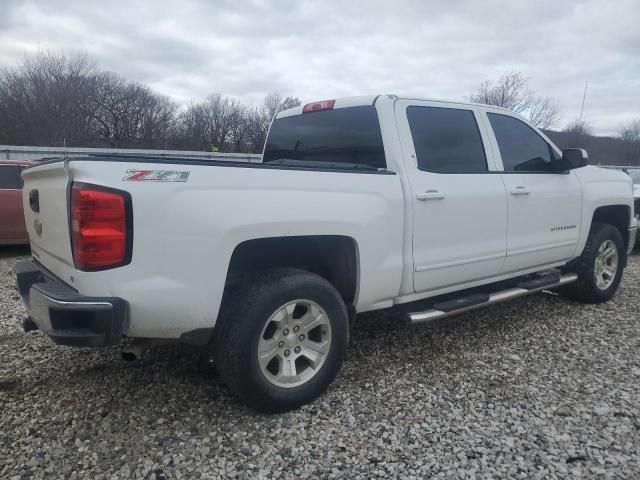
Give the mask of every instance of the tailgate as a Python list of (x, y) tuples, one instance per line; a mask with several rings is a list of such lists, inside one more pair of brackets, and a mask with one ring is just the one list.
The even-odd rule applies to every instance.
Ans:
[(69, 179), (70, 181), (68, 162), (61, 160), (57, 162), (41, 165), (24, 170), (22, 174), (24, 180), (23, 195), (23, 202), (25, 217), (25, 221), (33, 254), (36, 259), (56, 273), (73, 266), (73, 261), (69, 229), (68, 207), (67, 202)]

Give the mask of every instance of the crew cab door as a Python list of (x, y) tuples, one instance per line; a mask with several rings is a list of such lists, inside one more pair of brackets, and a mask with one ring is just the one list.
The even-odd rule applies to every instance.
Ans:
[(484, 147), (486, 136), (478, 117), (476, 108), (465, 105), (407, 100), (399, 100), (396, 104), (396, 114), (409, 188), (407, 206), (412, 210), (414, 279), (415, 292), (433, 291), (496, 276), (500, 271), (506, 255), (506, 240), (507, 202), (505, 188), (499, 174), (488, 173), (495, 169), (493, 157)]
[(516, 116), (502, 110), (487, 109), (484, 113), (496, 154), (499, 158), (503, 172), (501, 176), (507, 190), (508, 206), (507, 258), (503, 267), (503, 274), (548, 265), (570, 259), (574, 254), (580, 234), (582, 203), (582, 193), (579, 181), (573, 171), (559, 171), (554, 168), (554, 162), (559, 156), (548, 141), (533, 128)]

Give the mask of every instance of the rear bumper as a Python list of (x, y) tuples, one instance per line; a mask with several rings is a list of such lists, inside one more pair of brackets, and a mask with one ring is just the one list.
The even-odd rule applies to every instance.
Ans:
[(0, 238), (0, 245), (28, 245), (29, 243), (29, 239), (27, 238)]
[(73, 346), (96, 347), (114, 345), (120, 342), (128, 309), (127, 302), (117, 297), (91, 297), (82, 295), (51, 274), (34, 261), (19, 262), (15, 268), (19, 293), (28, 310), (31, 321), (57, 344)]

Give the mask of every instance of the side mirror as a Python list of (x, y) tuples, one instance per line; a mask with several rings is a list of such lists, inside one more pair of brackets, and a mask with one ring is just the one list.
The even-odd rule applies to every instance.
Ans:
[(560, 162), (564, 170), (570, 170), (580, 168), (588, 165), (588, 155), (586, 150), (577, 148), (570, 148), (562, 151), (562, 157)]

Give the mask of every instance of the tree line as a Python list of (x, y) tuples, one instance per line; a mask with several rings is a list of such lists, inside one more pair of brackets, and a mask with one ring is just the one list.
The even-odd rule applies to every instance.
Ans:
[(261, 151), (271, 119), (281, 110), (300, 105), (300, 101), (294, 97), (284, 97), (277, 93), (268, 94), (260, 105), (245, 105), (236, 99), (216, 93), (182, 108), (168, 98), (137, 82), (127, 80), (112, 72), (98, 70), (83, 54), (67, 55), (56, 52), (44, 52), (27, 58), (15, 68), (0, 70), (0, 144), (43, 146), (68, 146), (161, 149), (176, 149), (255, 153)]
[[(284, 109), (300, 105), (299, 98), (270, 93), (259, 105), (246, 105), (235, 98), (216, 93), (181, 107), (167, 97), (160, 95), (143, 84), (125, 79), (117, 74), (99, 69), (82, 54), (67, 55), (61, 52), (46, 51), (26, 58), (15, 67), (0, 70), (0, 144), (18, 145), (164, 149), (257, 153), (261, 152), (269, 125), (274, 115)], [(538, 93), (529, 86), (529, 80), (520, 72), (506, 72), (495, 82), (483, 81), (475, 92), (467, 97), (469, 101), (503, 107), (521, 114), (538, 127), (545, 130), (561, 148), (579, 146), (592, 149), (591, 158), (594, 163), (640, 165), (640, 118), (620, 125), (617, 137), (595, 137), (588, 120), (574, 119), (558, 132), (561, 114), (558, 100)]]

